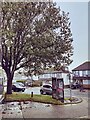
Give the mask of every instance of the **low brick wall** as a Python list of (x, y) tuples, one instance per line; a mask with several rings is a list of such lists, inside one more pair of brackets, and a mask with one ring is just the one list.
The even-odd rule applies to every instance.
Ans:
[(70, 88), (70, 85), (64, 85), (64, 88)]

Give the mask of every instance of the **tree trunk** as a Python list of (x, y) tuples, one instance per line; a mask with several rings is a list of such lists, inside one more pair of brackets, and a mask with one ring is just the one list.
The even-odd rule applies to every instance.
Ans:
[(10, 72), (7, 76), (7, 94), (12, 94), (12, 82), (13, 78)]

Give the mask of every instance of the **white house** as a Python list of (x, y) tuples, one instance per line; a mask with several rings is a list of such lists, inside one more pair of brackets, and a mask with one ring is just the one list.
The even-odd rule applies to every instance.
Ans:
[(53, 71), (49, 72), (45, 72), (41, 75), (39, 75), (39, 80), (45, 81), (43, 82), (50, 81), (48, 82), (52, 81), (52, 77), (63, 78), (64, 82), (64, 85), (69, 85), (69, 81), (67, 75), (69, 72), (67, 71)]

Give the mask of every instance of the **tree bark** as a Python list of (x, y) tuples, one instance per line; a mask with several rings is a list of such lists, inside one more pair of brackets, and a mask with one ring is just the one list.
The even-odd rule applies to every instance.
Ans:
[(7, 76), (7, 94), (12, 94), (12, 83), (13, 77), (11, 73), (8, 73)]
[(7, 94), (12, 94), (12, 80), (9, 76), (9, 78), (7, 78)]

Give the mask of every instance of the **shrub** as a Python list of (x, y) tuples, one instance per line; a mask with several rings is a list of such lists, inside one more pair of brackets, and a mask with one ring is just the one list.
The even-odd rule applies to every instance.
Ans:
[(38, 80), (34, 81), (33, 80), (32, 87), (37, 87), (42, 86), (42, 81)]
[(20, 82), (24, 84), (25, 84), (26, 80), (18, 80), (15, 82)]

